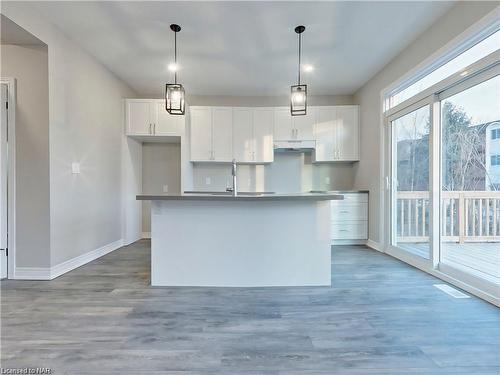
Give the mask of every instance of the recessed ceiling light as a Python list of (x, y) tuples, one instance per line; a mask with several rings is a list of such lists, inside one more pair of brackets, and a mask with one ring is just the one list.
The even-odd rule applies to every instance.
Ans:
[(178, 64), (174, 63), (170, 63), (168, 66), (168, 70), (172, 72), (174, 72), (178, 71), (179, 67)]
[(306, 72), (312, 72), (314, 70), (314, 66), (310, 64), (304, 64), (303, 67), (303, 71)]
[(466, 70), (462, 72), (461, 71), (460, 76), (462, 76), (462, 77), (467, 75), (469, 72)]

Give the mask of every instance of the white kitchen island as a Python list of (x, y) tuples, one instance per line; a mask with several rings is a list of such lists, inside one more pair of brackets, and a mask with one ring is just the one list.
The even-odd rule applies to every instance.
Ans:
[(148, 200), (152, 201), (151, 220), (151, 285), (156, 286), (208, 286), (231, 287), (301, 286), (331, 286), (330, 200), (343, 199), (341, 194), (289, 194), (255, 195), (185, 194), (180, 195), (138, 195), (137, 200)]

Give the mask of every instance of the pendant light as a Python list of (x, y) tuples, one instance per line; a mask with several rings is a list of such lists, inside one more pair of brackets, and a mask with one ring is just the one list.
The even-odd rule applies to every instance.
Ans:
[(300, 25), (295, 28), (295, 31), (298, 35), (298, 84), (291, 86), (290, 107), (292, 116), (302, 115), (306, 115), (307, 111), (307, 85), (301, 85), (301, 35), (305, 30), (305, 26)]
[(177, 72), (178, 68), (177, 63), (177, 33), (180, 32), (181, 28), (178, 24), (171, 24), (170, 28), (174, 33), (174, 63), (175, 64), (171, 65), (171, 70), (174, 70), (174, 83), (172, 84), (167, 83), (165, 93), (165, 104), (166, 110), (169, 114), (174, 115), (185, 115), (185, 93), (184, 89), (182, 85), (177, 83)]

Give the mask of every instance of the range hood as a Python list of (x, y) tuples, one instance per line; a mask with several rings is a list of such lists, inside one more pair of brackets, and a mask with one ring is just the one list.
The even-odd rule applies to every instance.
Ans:
[(274, 141), (274, 150), (277, 152), (311, 152), (315, 150), (316, 142), (313, 140), (285, 140), (281, 141)]

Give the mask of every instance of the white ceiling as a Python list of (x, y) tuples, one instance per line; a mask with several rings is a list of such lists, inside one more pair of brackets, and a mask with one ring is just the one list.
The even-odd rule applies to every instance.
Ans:
[(451, 8), (452, 2), (231, 2), (37, 2), (32, 4), (64, 32), (142, 95), (161, 95), (165, 82), (174, 80), (167, 68), (173, 57), (173, 34), (168, 27), (172, 23), (179, 23), (183, 29), (178, 35), (179, 64), (183, 67), (179, 74), (179, 80), (190, 94), (207, 95), (286, 95), (297, 78), (297, 37), (293, 30), (296, 25), (302, 24), (307, 27), (303, 37), (303, 62), (314, 64), (314, 72), (303, 75), (311, 94), (352, 94), (441, 16)]
[(8, 18), (1, 14), (0, 15), (0, 43), (3, 44), (26, 45), (45, 45), (44, 43), (12, 21)]

